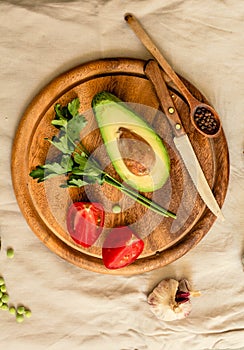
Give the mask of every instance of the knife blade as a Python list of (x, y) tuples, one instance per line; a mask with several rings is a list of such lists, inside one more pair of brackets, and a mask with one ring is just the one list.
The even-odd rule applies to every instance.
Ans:
[(149, 60), (144, 67), (145, 74), (154, 87), (156, 93), (161, 106), (167, 117), (167, 118), (171, 125), (174, 135), (173, 141), (182, 158), (192, 180), (199, 194), (204, 202), (214, 215), (224, 221), (224, 217), (218, 204), (207, 181), (203, 171), (186, 132), (181, 122), (181, 120), (175, 106), (167, 87), (161, 70), (158, 64), (153, 60)]

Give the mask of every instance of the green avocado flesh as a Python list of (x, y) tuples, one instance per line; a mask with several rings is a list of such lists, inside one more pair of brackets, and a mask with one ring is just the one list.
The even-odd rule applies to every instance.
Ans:
[(110, 159), (115, 169), (123, 181), (132, 187), (142, 192), (152, 192), (162, 187), (169, 177), (170, 167), (170, 159), (167, 151), (161, 139), (149, 125), (136, 113), (127, 106), (116, 96), (106, 91), (102, 91), (94, 96), (92, 103), (93, 110), (100, 130), (103, 141)]

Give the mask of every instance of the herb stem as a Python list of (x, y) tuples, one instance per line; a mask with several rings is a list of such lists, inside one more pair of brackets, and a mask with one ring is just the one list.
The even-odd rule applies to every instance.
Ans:
[(81, 149), (80, 144), (76, 144), (68, 134), (67, 136), (68, 140), (73, 144), (73, 147), (74, 145), (76, 149), (77, 147), (79, 151), (85, 154), (86, 159), (87, 158), (89, 157), (89, 153), (87, 151), (82, 144), (82, 148)]
[(156, 203), (147, 198), (131, 189), (125, 186), (108, 174), (104, 172), (104, 178), (103, 176), (104, 181), (118, 189), (123, 193), (134, 199), (139, 203), (143, 205), (153, 211), (159, 214), (164, 216), (169, 217), (176, 219), (176, 215), (173, 213), (163, 208)]

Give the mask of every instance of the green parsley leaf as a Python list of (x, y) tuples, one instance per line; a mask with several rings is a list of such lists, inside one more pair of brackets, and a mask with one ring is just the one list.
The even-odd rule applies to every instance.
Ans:
[(73, 152), (75, 148), (75, 146), (69, 142), (67, 135), (66, 134), (59, 138), (58, 137), (54, 137), (53, 140), (49, 140), (49, 142), (64, 154), (69, 154), (70, 156)]
[(65, 173), (67, 172), (65, 168), (62, 167), (60, 163), (55, 162), (53, 163), (43, 165), (44, 170), (46, 170), (49, 176), (49, 174), (56, 174), (60, 175)]
[(68, 121), (65, 119), (58, 119), (60, 120), (54, 119), (51, 123), (52, 125), (60, 127), (66, 127)]
[(52, 124), (53, 125), (59, 128), (62, 127), (66, 127), (68, 121), (75, 117), (79, 115), (80, 102), (78, 97), (69, 102), (67, 106), (62, 107), (59, 103), (56, 104), (54, 108), (55, 112), (55, 117), (53, 121), (51, 122)]
[(79, 98), (76, 98), (74, 99), (70, 102), (68, 103), (68, 107), (67, 107), (70, 114), (74, 117), (78, 115), (79, 113), (80, 103)]
[(31, 171), (29, 175), (34, 179), (38, 179), (38, 182), (40, 182), (44, 181), (44, 171), (45, 173), (43, 166), (38, 165), (35, 169)]
[(78, 161), (79, 166), (77, 167), (73, 167), (72, 172), (73, 174), (78, 175), (85, 175), (95, 177), (100, 176), (103, 174), (103, 170), (99, 167), (97, 165), (93, 160), (87, 159), (83, 157), (81, 157), (75, 156), (74, 159), (76, 163)]
[(78, 165), (83, 165), (85, 167), (87, 160), (86, 154), (84, 153), (78, 154), (80, 153), (75, 153), (74, 155), (74, 159), (75, 163), (80, 164)]
[(68, 122), (66, 130), (68, 137), (73, 141), (79, 140), (80, 138), (80, 133), (82, 129), (86, 126), (87, 122), (84, 116), (77, 114), (79, 115), (76, 115)]
[(67, 181), (67, 183), (69, 187), (71, 186), (78, 187), (82, 187), (88, 184), (86, 181), (80, 179), (76, 179), (74, 178), (72, 179)]
[[(49, 178), (56, 176), (57, 176), (57, 174), (55, 170), (55, 165), (52, 166), (52, 164), (48, 164), (50, 167), (50, 169), (48, 169), (49, 167), (46, 167), (46, 165), (41, 166), (37, 166), (34, 170), (31, 171), (29, 175), (35, 179), (37, 179), (38, 184), (39, 183), (44, 181)], [(55, 164), (54, 162), (53, 164)]]
[(75, 99), (75, 101), (70, 102), (68, 105), (71, 111), (75, 115), (68, 120), (69, 116), (66, 119), (66, 114), (69, 113), (68, 108), (64, 113), (64, 108), (57, 104), (55, 107), (56, 113), (56, 118), (52, 122), (53, 125), (61, 129), (60, 135), (53, 138), (50, 142), (58, 149), (63, 153), (71, 155), (74, 150), (76, 146), (74, 142), (80, 139), (80, 133), (82, 129), (86, 126), (87, 122), (84, 116), (78, 114), (79, 103), (79, 99)]
[(73, 163), (73, 162), (72, 158), (68, 155), (63, 155), (61, 159), (60, 163), (55, 162), (51, 163), (47, 163), (44, 165), (38, 165), (35, 169), (30, 172), (30, 176), (34, 178), (34, 179), (38, 179), (38, 182), (41, 182), (49, 178), (59, 175), (67, 174), (67, 173), (72, 171)]
[(56, 119), (63, 119), (70, 120), (72, 117), (72, 115), (70, 114), (67, 106), (61, 106), (60, 104), (56, 104), (54, 108), (56, 113), (55, 118)]
[(100, 173), (100, 174), (96, 176), (95, 177), (93, 173), (91, 176), (89, 175), (84, 174), (83, 177), (83, 179), (90, 184), (94, 184), (96, 183), (100, 185), (102, 185), (104, 182), (104, 174)]
[(59, 119), (63, 120), (61, 119), (66, 119), (63, 115), (63, 111), (61, 105), (58, 103), (54, 106), (55, 114), (56, 112), (55, 119), (59, 120)]
[(66, 169), (66, 172), (68, 172), (72, 171), (73, 166), (73, 162), (72, 158), (68, 155), (63, 155), (61, 161), (61, 163), (60, 164), (63, 169)]

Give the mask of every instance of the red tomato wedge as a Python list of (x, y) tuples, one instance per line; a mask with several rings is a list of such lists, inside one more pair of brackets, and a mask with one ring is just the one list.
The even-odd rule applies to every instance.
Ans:
[(144, 242), (138, 237), (136, 235), (131, 229), (126, 226), (118, 227), (111, 230), (108, 234), (104, 242), (102, 250), (102, 256), (104, 264), (108, 269), (118, 269), (126, 266), (134, 262), (143, 250), (144, 246)]
[(89, 247), (93, 245), (98, 238), (102, 231), (104, 223), (104, 210), (101, 204), (97, 203), (83, 202), (74, 202), (69, 208), (67, 214), (67, 228), (70, 235), (75, 242), (80, 245), (84, 247)]

